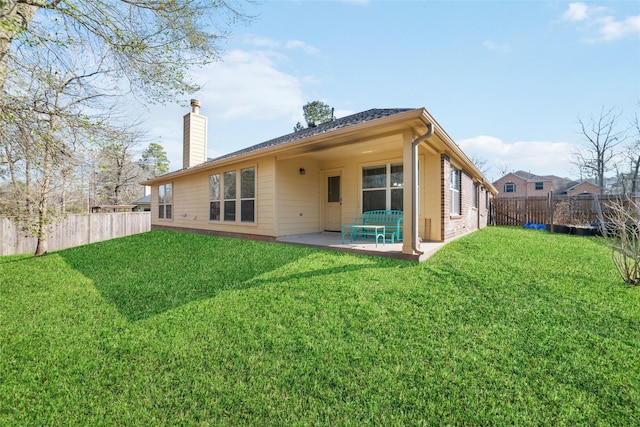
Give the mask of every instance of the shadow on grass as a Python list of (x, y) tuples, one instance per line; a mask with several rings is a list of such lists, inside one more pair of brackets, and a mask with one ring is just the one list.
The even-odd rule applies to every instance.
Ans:
[[(376, 267), (383, 261), (341, 264), (335, 267), (320, 264), (308, 266), (292, 267), (291, 272), (268, 280), (260, 277), (319, 251), (298, 246), (269, 243), (247, 240), (215, 237), (167, 231), (154, 231), (146, 233), (56, 252), (72, 267), (90, 279), (106, 300), (113, 304), (121, 314), (131, 321), (144, 319), (191, 302), (210, 298), (222, 291), (246, 289), (280, 281), (324, 275)], [(349, 255), (335, 253), (335, 257), (344, 257)]]

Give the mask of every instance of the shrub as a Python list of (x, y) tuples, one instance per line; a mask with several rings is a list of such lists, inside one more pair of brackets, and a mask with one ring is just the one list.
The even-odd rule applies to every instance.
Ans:
[(618, 271), (625, 282), (633, 286), (640, 285), (640, 202), (637, 200), (621, 200), (610, 203), (608, 215), (607, 216), (609, 223), (606, 228), (612, 250), (612, 259)]

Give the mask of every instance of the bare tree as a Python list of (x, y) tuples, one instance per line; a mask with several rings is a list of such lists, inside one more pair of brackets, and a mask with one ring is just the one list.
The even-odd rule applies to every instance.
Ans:
[[(99, 140), (101, 132), (111, 127), (113, 103), (103, 101), (108, 98), (132, 93), (155, 102), (162, 102), (197, 89), (187, 75), (190, 69), (219, 59), (217, 40), (227, 35), (226, 25), (250, 18), (226, 0), (186, 0), (164, 1), (128, 0), (0, 0), (0, 136), (1, 158), (12, 183), (12, 194), (24, 197), (24, 203), (17, 203), (15, 214), (38, 239), (36, 256), (47, 252), (46, 230), (56, 213), (66, 211), (66, 188), (80, 162), (75, 158), (77, 145)], [(119, 176), (118, 191), (122, 186), (123, 178)], [(57, 197), (61, 206), (52, 206)]]
[(622, 199), (612, 202), (608, 207), (608, 213), (607, 218), (609, 222), (607, 231), (610, 236), (609, 242), (612, 249), (612, 257), (614, 264), (623, 280), (628, 284), (633, 286), (640, 285), (640, 202), (636, 199), (626, 199)]
[(139, 145), (140, 134), (130, 130), (121, 129), (108, 132), (105, 136), (105, 140), (100, 143), (98, 173), (97, 177), (101, 191), (102, 200), (110, 204), (118, 205), (122, 204), (127, 200), (131, 200), (138, 192), (139, 186), (138, 182), (141, 180), (143, 171), (138, 163), (134, 161), (134, 156)]
[(491, 168), (488, 164), (487, 158), (483, 158), (475, 155), (471, 155), (470, 158), (471, 162), (479, 169), (482, 174), (486, 176), (489, 172)]
[[(47, 49), (55, 42), (59, 47), (79, 42), (85, 47), (84, 55), (103, 58), (105, 67), (126, 77), (139, 94), (157, 101), (194, 91), (195, 85), (189, 81), (187, 71), (192, 68), (219, 59), (217, 44), (218, 39), (227, 35), (229, 25), (241, 20), (249, 21), (250, 17), (243, 12), (239, 3), (222, 0), (187, 0), (165, 1), (130, 0), (2, 0), (0, 4), (0, 91), (3, 87), (8, 68), (8, 60), (15, 43), (27, 42), (42, 49)], [(60, 57), (62, 63), (74, 52), (67, 52)]]
[(574, 153), (575, 160), (573, 163), (582, 170), (590, 172), (595, 176), (597, 185), (599, 186), (600, 195), (604, 195), (604, 174), (610, 169), (612, 161), (619, 155), (618, 146), (626, 140), (625, 130), (619, 130), (619, 121), (622, 113), (612, 108), (606, 111), (603, 107), (598, 118), (592, 116), (587, 123), (581, 119), (578, 120), (581, 135), (585, 138), (585, 149)]
[(639, 190), (640, 182), (640, 118), (638, 117), (638, 113), (635, 113), (632, 121), (633, 137), (632, 142), (628, 145), (627, 155), (630, 161), (630, 183), (631, 185), (630, 192), (633, 197)]
[[(3, 121), (7, 125), (2, 145), (5, 152), (12, 159), (14, 187), (18, 188), (20, 183), (24, 184), (26, 199), (24, 205), (16, 205), (12, 216), (21, 222), (24, 228), (37, 238), (36, 256), (47, 252), (47, 237), (48, 227), (57, 216), (65, 212), (64, 195), (60, 195), (75, 162), (75, 150), (78, 144), (93, 139), (94, 132), (105, 127), (107, 117), (97, 112), (108, 110), (108, 105), (103, 100), (110, 97), (100, 84), (104, 82), (102, 71), (79, 68), (75, 73), (58, 68), (58, 57), (50, 51), (31, 51), (32, 56), (25, 57), (22, 62), (14, 62), (14, 73), (8, 76), (4, 89)], [(88, 115), (86, 111), (94, 111), (93, 116)], [(65, 68), (70, 68), (70, 64), (66, 64)]]

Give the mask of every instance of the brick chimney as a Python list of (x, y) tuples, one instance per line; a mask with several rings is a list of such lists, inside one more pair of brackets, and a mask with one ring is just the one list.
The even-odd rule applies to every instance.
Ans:
[(200, 115), (199, 110), (201, 105), (199, 100), (193, 98), (190, 103), (192, 111), (184, 116), (183, 139), (183, 168), (188, 168), (203, 163), (207, 160), (207, 117)]

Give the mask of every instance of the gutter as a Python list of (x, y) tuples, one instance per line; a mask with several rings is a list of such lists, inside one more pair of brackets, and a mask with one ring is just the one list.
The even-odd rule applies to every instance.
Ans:
[(419, 144), (432, 136), (434, 132), (434, 127), (432, 123), (429, 123), (427, 133), (412, 141), (412, 152), (411, 156), (412, 160), (412, 189), (413, 193), (412, 202), (412, 248), (419, 256), (425, 253), (418, 248), (418, 235), (419, 231), (418, 226), (418, 205), (417, 201), (419, 197), (417, 181), (418, 171), (418, 146)]

